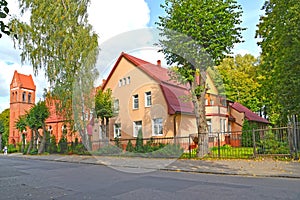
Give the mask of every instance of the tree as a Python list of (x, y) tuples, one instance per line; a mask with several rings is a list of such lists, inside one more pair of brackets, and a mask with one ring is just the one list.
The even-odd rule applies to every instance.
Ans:
[(90, 0), (74, 0), (70, 1), (64, 0), (57, 1), (57, 0), (42, 1), (28, 0), (19, 0), (22, 15), (27, 10), (31, 12), (30, 19), (30, 23), (28, 24), (16, 18), (10, 20), (12, 31), (19, 36), (15, 41), (21, 50), (21, 58), (22, 62), (28, 61), (32, 64), (35, 75), (41, 70), (43, 70), (47, 79), (50, 83), (52, 96), (56, 101), (56, 106), (58, 111), (69, 123), (73, 123), (73, 114), (72, 109), (73, 101), (73, 90), (77, 87), (76, 83), (83, 75), (88, 74), (92, 81), (96, 79), (95, 66), (96, 60), (98, 53), (98, 42), (97, 35), (92, 31), (92, 27), (88, 22), (87, 10)]
[(298, 0), (266, 0), (262, 9), (266, 13), (260, 17), (256, 37), (260, 39), (259, 45), (262, 49), (261, 58), (262, 59), (261, 66), (262, 71), (265, 75), (266, 79), (263, 83), (264, 87), (265, 95), (268, 100), (269, 104), (267, 108), (268, 113), (278, 116), (278, 120), (283, 123), (287, 123), (288, 116), (299, 114), (300, 112), (300, 61), (300, 54), (299, 50), (300, 42), (300, 5)]
[(97, 118), (100, 118), (101, 120), (101, 127), (102, 133), (105, 133), (106, 137), (108, 137), (109, 131), (109, 120), (113, 115), (114, 114), (113, 103), (112, 93), (111, 89), (106, 89), (108, 90), (104, 91), (100, 89), (97, 93), (95, 97), (95, 110)]
[(234, 58), (230, 57), (224, 59), (218, 66), (214, 67), (214, 71), (216, 71), (220, 76), (222, 85), (223, 85), (225, 90), (225, 94), (227, 98), (233, 101), (238, 102), (247, 107), (253, 111), (258, 112), (262, 107), (262, 102), (259, 96), (261, 86), (260, 81), (265, 78), (259, 74), (258, 65), (258, 59), (253, 56), (249, 54), (243, 55), (245, 56), (239, 55), (235, 56)]
[[(47, 106), (46, 105), (45, 101), (39, 101), (36, 105), (29, 110), (26, 115), (26, 120), (28, 125), (32, 131), (32, 135), (29, 148), (28, 149), (27, 153), (31, 152), (31, 148), (36, 149), (36, 145), (38, 137), (40, 139), (41, 143), (39, 147), (38, 152), (40, 154), (44, 152), (48, 132), (46, 128), (45, 120), (49, 117), (50, 113)], [(43, 131), (43, 135), (40, 135), (38, 131), (41, 128)]]
[(181, 0), (165, 0), (165, 4), (161, 6), (166, 11), (166, 16), (159, 18), (158, 26), (161, 31), (162, 38), (159, 43), (166, 58), (168, 64), (175, 64), (179, 66), (174, 67), (175, 77), (177, 73), (177, 79), (184, 83), (188, 84), (191, 88), (192, 100), (194, 107), (198, 132), (198, 144), (197, 155), (201, 157), (208, 153), (208, 138), (205, 111), (206, 75), (206, 69), (214, 64), (219, 64), (226, 54), (229, 54), (235, 43), (241, 42), (241, 31), (244, 29), (239, 26), (241, 22), (240, 18), (242, 13), (241, 8), (234, 0)]
[[(0, 18), (3, 19), (7, 17), (9, 13), (9, 10), (7, 6), (8, 4), (6, 0), (0, 0)], [(0, 20), (0, 38), (2, 37), (2, 33), (6, 34), (7, 35), (11, 34), (10, 33), (9, 27), (2, 21), (4, 20)]]
[(26, 117), (24, 114), (23, 116), (19, 116), (19, 117), (15, 123), (15, 127), (18, 129), (20, 134), (22, 134), (22, 143), (21, 152), (23, 152), (24, 154), (25, 144), (25, 137), (24, 130), (25, 132), (27, 128), (26, 128), (27, 126)]
[[(9, 129), (10, 109), (6, 109), (1, 113), (0, 114), (0, 133), (2, 133), (0, 141), (0, 146), (2, 146), (2, 147), (7, 145), (8, 141), (9, 133)], [(2, 149), (1, 147), (0, 150)]]

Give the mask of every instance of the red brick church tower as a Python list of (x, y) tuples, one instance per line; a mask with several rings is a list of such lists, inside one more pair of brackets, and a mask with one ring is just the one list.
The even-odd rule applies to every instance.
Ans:
[[(10, 124), (9, 141), (8, 139), (9, 144), (16, 144), (20, 142), (21, 142), (22, 138), (21, 139), (21, 134), (15, 126), (15, 122), (19, 119), (19, 116), (21, 116), (25, 114), (28, 110), (35, 105), (35, 95), (36, 87), (34, 83), (33, 79), (31, 75), (27, 75), (21, 74), (16, 71), (15, 70), (12, 81), (10, 85)], [(27, 138), (29, 135), (28, 133)]]

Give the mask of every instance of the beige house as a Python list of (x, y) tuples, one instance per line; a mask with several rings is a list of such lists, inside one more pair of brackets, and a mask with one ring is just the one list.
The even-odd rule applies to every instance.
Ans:
[[(168, 70), (160, 65), (160, 60), (156, 65), (124, 53), (122, 53), (116, 62), (107, 79), (102, 86), (103, 90), (111, 89), (114, 100), (115, 115), (110, 121), (110, 127), (109, 139), (120, 137), (124, 139), (136, 137), (140, 129), (142, 131), (144, 138), (156, 137), (155, 138), (163, 137), (186, 136), (197, 133), (196, 124), (192, 102), (188, 98), (190, 94), (186, 86), (178, 83), (170, 78)], [(208, 122), (209, 132), (224, 131), (228, 131), (228, 109), (225, 100), (222, 105), (222, 101), (217, 90), (209, 76), (207, 76), (208, 91), (206, 103), (206, 113)]]

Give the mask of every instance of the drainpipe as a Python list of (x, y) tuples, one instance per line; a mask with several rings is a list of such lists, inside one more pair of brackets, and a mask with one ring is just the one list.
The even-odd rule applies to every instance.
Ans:
[(174, 119), (173, 123), (174, 135), (174, 139), (177, 135), (177, 129), (176, 131), (177, 125), (176, 121), (177, 115), (177, 113), (174, 114), (174, 118), (173, 121)]

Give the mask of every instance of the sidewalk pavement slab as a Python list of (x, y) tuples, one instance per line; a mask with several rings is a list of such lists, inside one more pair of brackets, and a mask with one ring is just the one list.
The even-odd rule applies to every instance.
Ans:
[(16, 157), (26, 159), (33, 159), (63, 162), (81, 163), (99, 165), (103, 165), (125, 172), (136, 173), (149, 172), (159, 170), (198, 173), (218, 174), (229, 175), (236, 175), (258, 177), (273, 177), (296, 178), (300, 178), (300, 161), (284, 161), (274, 160), (270, 158), (263, 158), (255, 160), (241, 159), (213, 159), (209, 160), (191, 159), (170, 159), (150, 158), (128, 157), (102, 156), (76, 155), (59, 155), (55, 154), (47, 155), (26, 155), (14, 153), (16, 154), (1, 155), (0, 158), (5, 156), (12, 157)]

